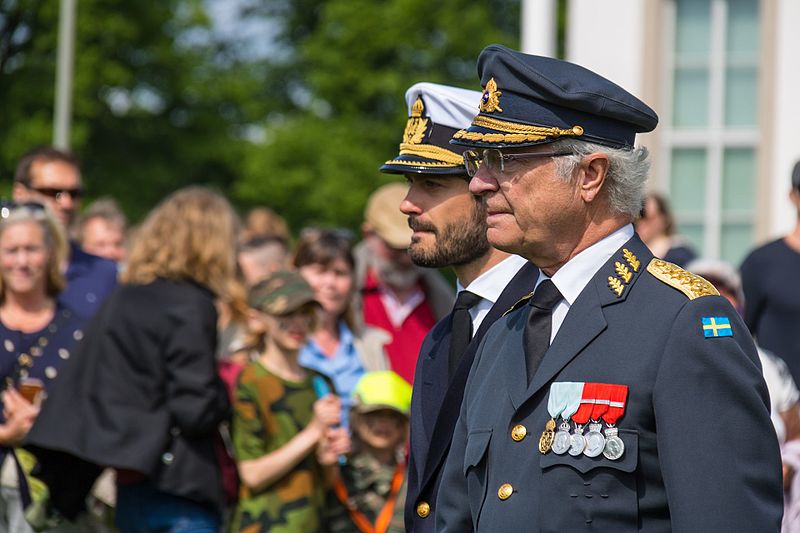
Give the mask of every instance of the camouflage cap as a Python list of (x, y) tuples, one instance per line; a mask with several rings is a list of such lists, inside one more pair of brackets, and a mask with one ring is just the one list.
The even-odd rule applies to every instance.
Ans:
[(249, 293), (248, 303), (251, 307), (272, 315), (286, 315), (309, 303), (319, 304), (315, 298), (314, 291), (301, 275), (295, 272), (283, 270), (274, 273), (254, 286)]

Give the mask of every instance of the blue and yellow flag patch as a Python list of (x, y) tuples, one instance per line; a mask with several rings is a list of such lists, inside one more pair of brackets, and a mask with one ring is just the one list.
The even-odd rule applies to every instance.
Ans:
[(724, 337), (733, 337), (732, 328), (728, 317), (702, 317), (702, 327), (705, 338)]

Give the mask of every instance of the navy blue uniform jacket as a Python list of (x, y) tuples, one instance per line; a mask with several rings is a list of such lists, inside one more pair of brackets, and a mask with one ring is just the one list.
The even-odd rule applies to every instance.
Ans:
[[(460, 408), (465, 383), (478, 345), (492, 324), (520, 299), (532, 291), (539, 273), (536, 267), (529, 263), (523, 266), (509, 282), (481, 324), (467, 348), (451, 381), (448, 375), (448, 358), (450, 343), (452, 315), (447, 315), (434, 326), (424, 340), (417, 363), (411, 409), (411, 452), (408, 477), (408, 490), (405, 513), (406, 530), (410, 532), (420, 533), (434, 530), (436, 509), (434, 504), (442, 470)], [(417, 507), (421, 501), (427, 503), (431, 509), (424, 519), (417, 514)]]
[[(770, 421), (769, 402), (755, 347), (741, 319), (724, 297), (700, 294), (714, 291), (708, 283), (653, 257), (636, 235), (604, 264), (574, 301), (531, 382), (527, 383), (522, 333), (531, 307), (525, 304), (495, 323), (477, 350), (438, 495), (437, 531), (462, 533), (470, 531), (562, 532), (778, 532), (782, 513), (781, 464), (777, 440)], [(538, 452), (538, 440), (549, 418), (547, 403), (550, 383), (571, 381), (628, 385), (627, 406), (617, 425), (626, 450), (619, 460)], [(729, 317), (733, 336), (704, 337), (703, 317)], [(618, 278), (616, 262), (632, 272), (618, 296), (608, 278)], [(518, 443), (510, 437), (513, 426), (524, 425), (528, 434)], [(639, 267), (634, 272), (622, 250), (634, 254)]]

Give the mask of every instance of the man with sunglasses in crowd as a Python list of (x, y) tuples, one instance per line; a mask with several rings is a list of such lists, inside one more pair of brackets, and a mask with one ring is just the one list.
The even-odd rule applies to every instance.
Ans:
[[(12, 193), (14, 201), (19, 203), (32, 202), (38, 203), (50, 208), (64, 227), (65, 232), (69, 232), (78, 212), (83, 191), (81, 175), (79, 164), (75, 157), (63, 151), (49, 147), (40, 147), (30, 151), (21, 158), (16, 168)], [(88, 317), (95, 313), (104, 299), (116, 285), (117, 275), (117, 267), (113, 262), (84, 252), (76, 242), (71, 239), (69, 263), (66, 267), (67, 288), (60, 294), (59, 299), (67, 306), (79, 314)]]
[(438, 322), (425, 338), (417, 362), (411, 411), (411, 438), (407, 501), (405, 514), (406, 530), (415, 533), (435, 531), (436, 495), (439, 489), (442, 469), (449, 449), (466, 381), (476, 349), (491, 325), (518, 300), (531, 291), (539, 270), (523, 258), (492, 248), (486, 237), (485, 207), (481, 198), (470, 193), (462, 154), (454, 152), (449, 140), (457, 130), (468, 126), (478, 107), (481, 93), (432, 83), (417, 83), (405, 92), (409, 115), (398, 155), (380, 168), (383, 172), (406, 175), (408, 190), (400, 206), (413, 232), (408, 250), (411, 259), (416, 265), (429, 268), (453, 268), (457, 277), (458, 296), (453, 310)]
[(473, 531), (779, 531), (782, 511), (781, 462), (755, 346), (737, 312), (707, 281), (653, 256), (633, 230), (632, 221), (642, 207), (649, 164), (646, 148), (634, 147), (635, 134), (654, 130), (658, 117), (647, 105), (600, 75), (565, 61), (529, 55), (492, 44), (481, 53), (477, 66), (484, 91), (473, 125), (454, 134), (453, 143), (463, 145), (471, 192), (485, 198), (489, 242), (502, 250), (522, 255), (542, 269), (532, 295), (495, 323), (476, 353), (438, 495), (437, 532)]

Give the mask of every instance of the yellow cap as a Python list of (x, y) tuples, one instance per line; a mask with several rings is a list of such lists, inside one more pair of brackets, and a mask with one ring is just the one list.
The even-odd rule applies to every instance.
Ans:
[(409, 417), (412, 389), (406, 381), (393, 371), (374, 371), (366, 373), (359, 381), (353, 393), (353, 397), (355, 401), (353, 408), (360, 413), (364, 413), (384, 409), (394, 410)]

